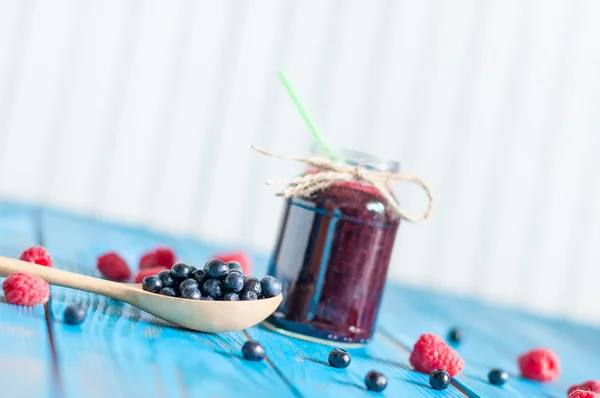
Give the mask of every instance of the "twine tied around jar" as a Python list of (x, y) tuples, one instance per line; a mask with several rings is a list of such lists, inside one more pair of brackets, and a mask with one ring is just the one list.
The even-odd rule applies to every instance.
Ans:
[[(256, 146), (252, 146), (253, 149), (265, 155), (277, 158), (291, 160), (304, 163), (314, 167), (320, 171), (289, 179), (267, 181), (266, 185), (283, 184), (288, 185), (283, 191), (277, 194), (286, 198), (295, 197), (310, 197), (313, 193), (327, 188), (339, 181), (363, 181), (369, 183), (379, 191), (383, 197), (400, 217), (410, 222), (422, 222), (429, 218), (433, 210), (434, 200), (431, 190), (426, 183), (417, 177), (408, 174), (397, 172), (385, 172), (369, 170), (364, 167), (335, 162), (323, 157), (304, 157), (274, 154)], [(403, 181), (418, 185), (424, 191), (428, 198), (428, 206), (422, 217), (414, 217), (406, 214), (392, 194), (388, 186), (388, 182), (394, 180)]]

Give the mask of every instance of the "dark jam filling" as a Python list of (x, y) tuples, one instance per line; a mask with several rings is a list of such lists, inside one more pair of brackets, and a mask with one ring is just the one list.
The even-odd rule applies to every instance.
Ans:
[(269, 273), (277, 277), (283, 284), (284, 300), (279, 308), (268, 320), (275, 326), (318, 338), (351, 343), (365, 343), (372, 337), (399, 220), (387, 207), (379, 192), (372, 187), (358, 183), (339, 183), (314, 195), (309, 200), (294, 198), (287, 201), (279, 237), (271, 262)]

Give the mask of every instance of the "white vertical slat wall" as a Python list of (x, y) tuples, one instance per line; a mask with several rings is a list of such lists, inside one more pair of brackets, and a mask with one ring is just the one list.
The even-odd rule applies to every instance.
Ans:
[[(271, 249), (282, 204), (263, 183), (266, 179), (291, 177), (302, 169), (299, 165), (260, 156), (250, 150), (251, 143), (285, 154), (307, 154), (312, 139), (275, 76), (278, 69), (285, 69), (321, 127), (337, 146), (357, 149), (402, 162), (404, 171), (418, 174), (430, 183), (439, 201), (434, 217), (426, 224), (401, 226), (390, 276), (410, 283), (483, 297), (540, 311), (600, 323), (600, 178), (600, 45), (600, 1), (462, 0), (451, 1), (361, 0), (161, 1), (0, 0), (0, 196), (40, 202), (180, 233), (190, 233), (212, 241)], [(416, 213), (425, 207), (420, 192), (409, 186), (399, 186), (398, 195), (407, 207)]]

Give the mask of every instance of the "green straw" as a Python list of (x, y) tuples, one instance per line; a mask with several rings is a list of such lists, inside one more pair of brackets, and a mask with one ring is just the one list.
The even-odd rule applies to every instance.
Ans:
[(332, 160), (337, 160), (336, 153), (334, 149), (327, 143), (319, 129), (313, 121), (307, 110), (303, 107), (291, 84), (288, 80), (283, 72), (279, 70), (278, 77), (285, 88), (300, 114), (312, 135), (316, 143), (324, 149)]

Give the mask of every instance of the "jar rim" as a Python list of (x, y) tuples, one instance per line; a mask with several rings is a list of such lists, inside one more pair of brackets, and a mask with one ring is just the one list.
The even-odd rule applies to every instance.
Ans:
[[(399, 172), (401, 168), (401, 163), (393, 160), (385, 160), (371, 154), (354, 150), (342, 148), (335, 148), (338, 155), (345, 163), (349, 165), (363, 167), (369, 170), (384, 172)], [(328, 157), (328, 153), (321, 145), (313, 144), (311, 148), (311, 154), (319, 156)]]

